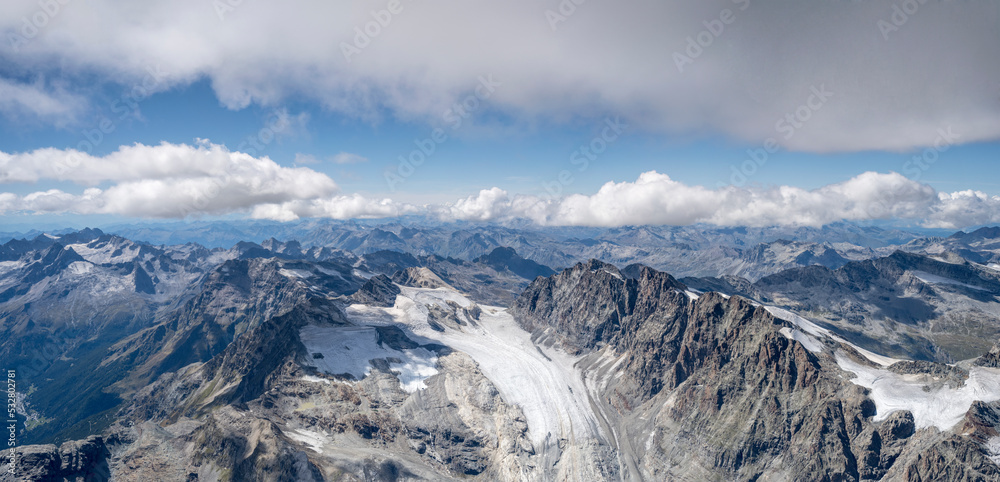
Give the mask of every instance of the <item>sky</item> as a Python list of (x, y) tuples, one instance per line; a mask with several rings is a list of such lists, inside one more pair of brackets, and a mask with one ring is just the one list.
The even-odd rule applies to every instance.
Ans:
[(118, 0), (14, 0), (0, 14), (0, 224), (15, 225), (197, 219), (389, 218), (416, 214), (448, 220), (499, 222), (523, 218), (542, 225), (614, 226), (643, 224), (790, 225), (817, 226), (840, 221), (877, 221), (932, 228), (960, 229), (1000, 222), (1000, 3), (974, 0), (820, 1), (511, 0), (506, 2), (382, 0), (348, 2), (233, 0), (122, 1)]

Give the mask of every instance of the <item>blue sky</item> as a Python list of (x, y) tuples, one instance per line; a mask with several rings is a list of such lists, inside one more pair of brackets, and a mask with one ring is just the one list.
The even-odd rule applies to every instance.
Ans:
[[(113, 0), (86, 6), (68, 4), (33, 35), (23, 26), (40, 8), (29, 1), (0, 16), (0, 30), (26, 42), (0, 44), (0, 163), (5, 171), (31, 165), (0, 184), (0, 220), (20, 224), (79, 216), (96, 220), (245, 217), (288, 220), (303, 217), (383, 217), (415, 213), (482, 221), (526, 217), (540, 223), (614, 225), (617, 221), (681, 224), (693, 222), (767, 224), (820, 224), (841, 220), (897, 219), (930, 227), (957, 227), (1000, 222), (1000, 183), (995, 176), (1000, 147), (1000, 61), (978, 44), (1000, 39), (996, 5), (926, 5), (896, 30), (881, 28), (892, 2), (848, 6), (832, 2), (805, 9), (727, 0), (694, 7), (672, 2), (641, 2), (619, 9), (589, 3), (553, 26), (547, 12), (559, 12), (559, 1), (542, 6), (514, 1), (485, 24), (474, 8), (419, 7), (409, 3), (355, 55), (345, 59), (344, 46), (357, 46), (359, 29), (371, 27), (373, 9), (292, 2), (284, 7), (247, 5), (212, 13), (196, 2), (179, 2), (176, 11), (149, 6), (124, 9)], [(432, 138), (436, 128), (443, 141), (431, 143), (435, 151), (407, 177), (399, 159), (413, 156), (417, 140)], [(197, 191), (229, 174), (225, 165), (238, 165), (244, 175), (204, 202)], [(75, 149), (89, 151), (79, 174), (52, 170)], [(453, 107), (462, 101), (474, 106), (458, 127)], [(791, 28), (781, 37), (765, 27), (780, 17)], [(114, 163), (154, 166), (124, 176)], [(148, 159), (170, 150), (159, 162), (187, 166), (175, 172)], [(202, 169), (190, 157), (210, 155), (216, 163)], [(579, 149), (590, 144), (605, 150), (589, 157)], [(727, 9), (735, 20), (728, 24), (714, 22)], [(479, 90), (484, 78), (495, 79), (489, 91)], [(690, 65), (676, 63), (677, 55), (690, 57)], [(288, 18), (284, 12), (315, 12)], [(385, 2), (367, 2), (376, 12)], [(137, 144), (151, 149), (121, 151)], [(947, 34), (952, 41), (929, 42)]]
[[(457, 131), (414, 176), (398, 185), (399, 196), (441, 202), (482, 189), (496, 186), (517, 192), (544, 194), (544, 183), (553, 183), (564, 168), (573, 171), (574, 182), (564, 187), (566, 193), (592, 193), (608, 180), (631, 181), (644, 171), (657, 170), (685, 183), (711, 186), (743, 179), (732, 171), (750, 157), (746, 151), (762, 146), (717, 135), (694, 138), (672, 138), (631, 128), (582, 172), (570, 160), (571, 154), (598, 134), (604, 119), (594, 121), (513, 131), (480, 129), (473, 132)], [(359, 121), (303, 102), (283, 107), (307, 115), (309, 119), (259, 151), (281, 165), (292, 166), (298, 154), (308, 154), (323, 162), (308, 167), (335, 178), (344, 189), (381, 195), (393, 194), (385, 180), (384, 171), (397, 168), (399, 155), (407, 155), (415, 148), (413, 140), (428, 137), (431, 125), (385, 119), (375, 122)], [(203, 81), (154, 95), (138, 104), (137, 115), (117, 120), (113, 131), (94, 150), (95, 154), (108, 154), (123, 144), (194, 143), (196, 138), (206, 138), (234, 149), (249, 142), (267, 122), (274, 109), (254, 107), (233, 111), (221, 105), (209, 85)], [(896, 171), (912, 177), (912, 158), (922, 154), (921, 148), (898, 152), (876, 151), (824, 154), (782, 151), (773, 154), (747, 182), (766, 186), (787, 184), (812, 189), (848, 179), (863, 171)], [(1000, 195), (1000, 180), (987, 177), (1000, 157), (1000, 142), (982, 142), (954, 146), (917, 179), (941, 190), (973, 189)], [(2, 118), (5, 152), (22, 152), (44, 147), (76, 147), (97, 125), (97, 118), (117, 119), (110, 102), (94, 109), (94, 123), (62, 128), (26, 125)], [(369, 161), (355, 164), (337, 164), (329, 159), (342, 152), (356, 153)], [(40, 188), (35, 185), (21, 185), (22, 193)], [(114, 99), (113, 88), (101, 97)]]

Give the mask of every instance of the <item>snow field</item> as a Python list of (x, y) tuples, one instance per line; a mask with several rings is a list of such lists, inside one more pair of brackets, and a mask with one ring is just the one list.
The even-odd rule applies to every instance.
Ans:
[(971, 285), (949, 278), (943, 277), (920, 271), (912, 271), (913, 275), (926, 284), (944, 284), (960, 286), (981, 291), (988, 291), (983, 288)]
[(444, 332), (435, 331), (427, 324), (428, 304), (447, 308), (449, 300), (464, 308), (474, 304), (456, 291), (446, 288), (433, 289), (401, 287), (402, 291), (392, 308), (379, 308), (352, 304), (347, 311), (348, 317), (356, 323), (373, 325), (402, 324), (416, 336), (437, 342), (467, 354), (477, 362), (481, 370), (497, 388), (504, 400), (520, 407), (527, 421), (532, 442), (538, 449), (548, 436), (576, 440), (595, 438), (599, 435), (598, 422), (587, 400), (587, 392), (580, 373), (574, 365), (579, 360), (560, 351), (537, 347), (530, 339), (530, 335), (518, 326), (511, 315), (499, 307), (481, 306), (482, 312), (479, 320), (462, 327), (462, 331), (446, 328)]
[(809, 335), (798, 330), (784, 327), (778, 331), (789, 339), (797, 341), (803, 345), (808, 350), (814, 353), (822, 353), (823, 348), (819, 341)]
[(309, 362), (321, 371), (333, 375), (338, 375), (348, 373), (358, 380), (362, 379), (370, 373), (372, 367), (371, 360), (393, 358), (401, 362), (390, 362), (389, 366), (397, 375), (404, 390), (411, 393), (426, 387), (423, 381), (439, 372), (436, 368), (437, 358), (434, 353), (423, 348), (410, 349), (399, 351), (378, 343), (376, 329), (362, 326), (352, 327), (307, 325), (300, 330), (300, 338), (307, 350), (310, 357), (315, 353), (321, 353), (323, 358), (310, 358)]
[(913, 413), (916, 428), (921, 429), (933, 426), (943, 431), (951, 429), (962, 421), (974, 401), (990, 402), (1000, 400), (1000, 370), (980, 367), (973, 367), (969, 372), (969, 378), (963, 386), (955, 388), (933, 382), (928, 375), (900, 375), (886, 370), (863, 366), (837, 352), (836, 359), (839, 367), (856, 375), (852, 382), (871, 390), (870, 397), (876, 405), (875, 421), (885, 420), (891, 413), (902, 410)]
[(828, 330), (821, 327), (801, 316), (784, 309), (765, 305), (765, 309), (775, 317), (790, 322), (806, 333), (795, 333), (799, 330), (784, 328), (779, 331), (787, 337), (798, 341), (811, 351), (816, 352), (822, 352), (822, 345), (816, 338), (829, 338), (839, 343), (850, 346), (866, 358), (874, 363), (887, 367), (901, 360), (880, 355), (857, 346), (837, 336)]

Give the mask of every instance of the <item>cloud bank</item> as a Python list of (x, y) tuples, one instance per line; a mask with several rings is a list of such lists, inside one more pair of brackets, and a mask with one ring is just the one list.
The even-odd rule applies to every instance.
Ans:
[[(787, 149), (816, 152), (907, 149), (932, 145), (941, 127), (952, 126), (964, 142), (1000, 139), (1000, 31), (997, 27), (1000, 3), (986, 0), (952, 1), (895, 0), (802, 2), (798, 0), (629, 1), (514, 0), (503, 2), (470, 2), (466, 0), (333, 2), (302, 0), (272, 2), (91, 0), (87, 2), (58, 2), (57, 12), (47, 13), (37, 2), (15, 2), (0, 11), (0, 61), (17, 81), (0, 77), (0, 109), (8, 115), (57, 122), (67, 112), (79, 112), (79, 97), (92, 90), (91, 79), (132, 88), (156, 71), (155, 90), (165, 90), (207, 78), (221, 103), (233, 109), (277, 105), (290, 98), (306, 98), (334, 111), (372, 121), (387, 115), (407, 121), (435, 119), (476, 87), (478, 76), (491, 75), (501, 83), (489, 105), (524, 126), (617, 114), (637, 128), (676, 136), (721, 135), (755, 143), (771, 138)], [(60, 82), (80, 85), (80, 92), (62, 92)], [(821, 102), (811, 96), (819, 90), (833, 94)], [(19, 92), (37, 99), (28, 103)]]
[(257, 219), (288, 221), (312, 216), (340, 219), (397, 217), (411, 214), (432, 216), (448, 221), (504, 222), (524, 218), (540, 225), (561, 226), (686, 225), (701, 223), (729, 226), (819, 226), (840, 221), (898, 220), (941, 228), (959, 228), (1000, 222), (1000, 197), (973, 191), (944, 193), (895, 173), (866, 172), (846, 181), (811, 190), (790, 186), (740, 188), (733, 186), (715, 189), (684, 184), (656, 171), (645, 172), (632, 182), (608, 182), (591, 195), (575, 194), (556, 199), (513, 194), (495, 187), (447, 204), (417, 206), (388, 199), (372, 199), (359, 194), (342, 194), (332, 178), (306, 167), (282, 167), (269, 159), (229, 150), (223, 146), (205, 142), (197, 146), (169, 144), (127, 146), (100, 158), (72, 150), (46, 149), (14, 154), (0, 153), (0, 183), (21, 183), (45, 180), (71, 181), (81, 185), (81, 193), (53, 189), (25, 194), (0, 193), (0, 215), (59, 213), (90, 214), (114, 214), (128, 217), (163, 218), (240, 214)]
[(439, 215), (445, 219), (480, 221), (496, 221), (525, 218), (541, 225), (613, 227), (627, 225), (688, 225), (701, 223), (726, 226), (820, 226), (840, 221), (902, 220), (931, 227), (955, 229), (984, 224), (1000, 223), (1000, 197), (973, 191), (939, 193), (929, 186), (909, 179), (898, 173), (865, 172), (847, 181), (812, 190), (789, 186), (766, 188), (750, 188), (728, 187), (716, 189), (687, 185), (655, 171), (642, 173), (635, 182), (608, 182), (592, 195), (575, 194), (559, 199), (544, 199), (533, 196), (511, 195), (496, 187), (439, 208)]
[(205, 142), (198, 146), (164, 143), (154, 146), (141, 145), (125, 146), (103, 157), (96, 157), (76, 150), (44, 149), (15, 154), (0, 153), (0, 183), (23, 183), (43, 180), (72, 181), (85, 187), (81, 193), (74, 194), (54, 189), (19, 196), (12, 193), (0, 193), (0, 213), (48, 213), (111, 214), (147, 218), (182, 218), (192, 215), (218, 215), (251, 211), (263, 217), (286, 219), (294, 213), (311, 216), (364, 217), (371, 214), (383, 216), (393, 214), (378, 203), (367, 205), (350, 196), (336, 197), (338, 186), (330, 177), (307, 168), (282, 167), (270, 159), (232, 151), (223, 146)]

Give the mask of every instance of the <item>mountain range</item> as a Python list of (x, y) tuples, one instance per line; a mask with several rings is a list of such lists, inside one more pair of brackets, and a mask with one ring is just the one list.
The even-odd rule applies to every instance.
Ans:
[[(1000, 228), (937, 237), (845, 225), (795, 230), (634, 227), (607, 230), (428, 225), (314, 224), (297, 227), (303, 239), (249, 236), (227, 246), (205, 246), (183, 232), (171, 238), (142, 225), (109, 234), (95, 229), (39, 234), (29, 239), (9, 239), (0, 248), (0, 361), (18, 371), (17, 437), (20, 462), (14, 480), (993, 480), (1000, 476)], [(197, 237), (219, 239), (246, 232), (202, 227)]]

